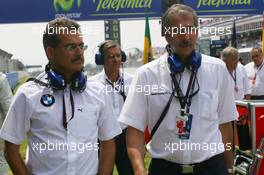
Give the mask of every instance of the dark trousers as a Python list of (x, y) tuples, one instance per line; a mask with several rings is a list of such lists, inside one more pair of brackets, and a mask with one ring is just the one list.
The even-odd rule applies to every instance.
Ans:
[(196, 164), (194, 164), (194, 173), (182, 173), (181, 165), (176, 163), (170, 162), (163, 159), (152, 159), (149, 169), (149, 175), (227, 175), (227, 173), (228, 173), (223, 154), (220, 154), (213, 157), (206, 161)]
[(117, 170), (119, 174), (120, 175), (134, 175), (132, 166), (128, 156), (126, 144), (126, 130), (123, 130), (123, 133), (116, 137), (115, 142), (116, 140), (116, 158), (115, 162)]

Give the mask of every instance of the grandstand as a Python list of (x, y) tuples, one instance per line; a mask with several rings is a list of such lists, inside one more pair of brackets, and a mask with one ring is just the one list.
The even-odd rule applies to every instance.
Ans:
[[(237, 47), (238, 49), (243, 48), (250, 48), (254, 46), (258, 46), (261, 47), (261, 45), (262, 37), (261, 39), (262, 31), (263, 15), (255, 15), (254, 16), (250, 16), (230, 17), (213, 18), (205, 20), (201, 20), (200, 25), (200, 35), (199, 40), (200, 38), (200, 43), (209, 43), (204, 41), (211, 41), (211, 38), (216, 36), (214, 33), (209, 34), (205, 32), (202, 32), (206, 29), (211, 28), (225, 28), (224, 32), (215, 34), (219, 37), (220, 40), (224, 40), (229, 46), (231, 43), (232, 34), (233, 22), (235, 18), (236, 33), (237, 39)], [(203, 46), (203, 44), (202, 44), (201, 48), (208, 48), (208, 46)]]

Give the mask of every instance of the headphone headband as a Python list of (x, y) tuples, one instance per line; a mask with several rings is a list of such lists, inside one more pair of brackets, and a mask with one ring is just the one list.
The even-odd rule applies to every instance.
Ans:
[(110, 40), (106, 40), (102, 42), (97, 46), (99, 48), (99, 52), (103, 55), (103, 49), (102, 51), (103, 47), (106, 43), (112, 42), (114, 42)]
[(98, 51), (95, 55), (95, 61), (96, 65), (103, 65), (104, 63), (104, 53), (103, 49), (104, 45), (110, 42), (115, 43), (119, 46), (121, 54), (121, 61), (124, 62), (125, 62), (127, 57), (126, 56), (125, 52), (123, 51), (122, 50), (119, 44), (111, 40), (106, 40), (102, 42), (97, 46), (99, 47)]

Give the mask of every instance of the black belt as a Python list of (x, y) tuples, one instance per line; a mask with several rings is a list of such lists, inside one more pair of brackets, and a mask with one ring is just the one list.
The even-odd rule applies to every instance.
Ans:
[(152, 161), (153, 166), (158, 166), (165, 167), (173, 172), (178, 173), (184, 174), (201, 172), (208, 169), (208, 168), (213, 166), (219, 161), (224, 161), (224, 154), (222, 153), (212, 157), (209, 159), (199, 163), (191, 164), (185, 165), (187, 164), (180, 164), (168, 161), (163, 159), (159, 159), (153, 158)]
[(122, 134), (121, 132), (120, 134), (116, 136), (116, 138), (123, 137), (127, 136), (126, 135), (127, 128), (126, 128), (122, 130)]
[(264, 95), (254, 96), (252, 94), (251, 99), (254, 100), (264, 100)]

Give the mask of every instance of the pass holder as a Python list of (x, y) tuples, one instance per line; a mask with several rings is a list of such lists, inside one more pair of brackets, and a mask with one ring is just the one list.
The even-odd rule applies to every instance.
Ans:
[(185, 115), (187, 114), (183, 111), (185, 110), (181, 110), (181, 115), (180, 115), (176, 117), (182, 120), (185, 121), (189, 120), (188, 119), (188, 115)]
[(193, 116), (194, 115), (185, 113), (176, 117), (176, 132), (179, 138), (179, 139), (188, 140), (190, 138), (190, 134), (192, 125), (192, 120)]

